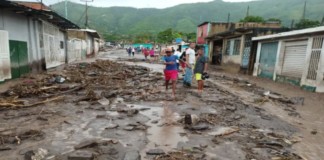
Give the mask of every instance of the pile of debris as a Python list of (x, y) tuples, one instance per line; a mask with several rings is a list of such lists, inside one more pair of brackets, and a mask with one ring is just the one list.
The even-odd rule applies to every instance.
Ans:
[[(155, 72), (151, 73), (150, 69), (146, 67), (128, 65), (107, 60), (98, 60), (92, 63), (82, 63), (66, 66), (62, 72), (53, 74), (47, 73), (45, 77), (41, 79), (31, 81), (13, 86), (7, 91), (1, 94), (0, 101), (0, 107), (29, 107), (53, 101), (62, 100), (65, 94), (78, 91), (86, 90), (85, 96), (77, 101), (97, 101), (103, 97), (108, 98), (114, 98), (118, 96), (123, 96), (124, 99), (129, 100), (135, 100), (148, 99), (147, 97), (162, 92), (158, 89), (158, 85), (163, 85), (163, 74)], [(42, 100), (34, 103), (29, 103), (25, 98), (38, 98)], [(94, 90), (100, 90), (102, 91), (101, 95), (98, 95)]]

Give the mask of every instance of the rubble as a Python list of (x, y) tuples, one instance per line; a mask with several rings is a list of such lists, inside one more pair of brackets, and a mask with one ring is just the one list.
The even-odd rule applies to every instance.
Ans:
[(35, 151), (29, 151), (25, 153), (25, 160), (41, 160), (45, 158), (48, 154), (49, 153), (48, 150), (41, 148), (39, 148)]
[(81, 149), (91, 147), (97, 146), (98, 144), (98, 140), (96, 139), (92, 140), (90, 140), (84, 141), (80, 143), (79, 144), (74, 146), (74, 149)]
[(75, 151), (68, 156), (68, 160), (93, 160), (94, 158), (93, 153), (89, 151), (85, 150), (78, 150), (76, 151)]
[(123, 160), (141, 160), (141, 157), (138, 151), (130, 151), (126, 152), (125, 156), (124, 156)]
[(150, 149), (150, 150), (146, 152), (146, 154), (151, 155), (161, 155), (166, 153), (161, 149)]

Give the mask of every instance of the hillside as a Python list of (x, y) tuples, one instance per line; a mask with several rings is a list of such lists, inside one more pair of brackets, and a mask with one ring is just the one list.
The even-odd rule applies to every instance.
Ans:
[[(250, 5), (250, 15), (256, 15), (266, 18), (278, 18), (282, 19), (282, 25), (286, 26), (290, 26), (292, 18), (297, 22), (301, 19), (305, 0), (267, 0), (235, 3), (225, 2), (221, 0), (214, 0), (214, 1), (206, 3), (183, 4), (164, 9), (157, 9), (151, 8), (139, 9), (127, 7), (112, 7), (106, 8), (89, 6), (89, 21), (90, 28), (96, 29), (102, 33), (110, 33), (108, 32), (123, 34), (138, 34), (143, 32), (156, 33), (167, 28), (172, 28), (178, 31), (187, 32), (195, 32), (197, 25), (205, 21), (212, 21), (223, 22), (227, 21), (227, 17), (228, 13), (231, 13), (231, 22), (235, 22), (245, 17), (247, 8)], [(307, 0), (307, 5), (306, 18), (314, 20), (321, 20), (324, 13), (324, 5), (323, 0)], [(69, 19), (76, 23), (77, 23), (84, 12), (85, 6), (81, 4), (68, 2), (68, 11)], [(64, 3), (59, 3), (52, 6), (53, 9), (62, 15), (65, 15), (64, 8)], [(78, 23), (82, 28), (84, 25), (84, 17)]]

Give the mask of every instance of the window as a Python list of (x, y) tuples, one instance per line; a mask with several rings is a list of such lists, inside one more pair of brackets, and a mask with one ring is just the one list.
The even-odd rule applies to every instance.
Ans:
[(227, 42), (226, 50), (225, 55), (240, 55), (241, 39), (242, 38), (236, 38), (232, 39), (228, 39)]
[(60, 41), (60, 49), (64, 49), (64, 45), (63, 41)]

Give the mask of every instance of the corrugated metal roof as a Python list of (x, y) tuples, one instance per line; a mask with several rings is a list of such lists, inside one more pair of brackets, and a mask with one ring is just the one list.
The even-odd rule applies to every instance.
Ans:
[(256, 37), (252, 38), (253, 41), (264, 40), (268, 39), (272, 39), (286, 37), (299, 35), (312, 33), (323, 32), (324, 32), (324, 26), (319, 27), (313, 28), (298, 30), (288, 32), (284, 32), (277, 34), (270, 35), (266, 36)]
[(46, 10), (50, 11), (52, 9), (50, 9), (46, 6), (40, 3), (36, 2), (22, 2), (18, 1), (20, 2), (15, 1), (16, 4), (17, 2), (17, 4), (25, 6), (31, 8), (39, 10)]
[[(66, 19), (55, 12), (50, 10), (47, 10), (35, 9), (22, 4), (19, 4), (19, 2), (9, 1), (4, 1), (0, 0), (0, 8), (9, 9), (17, 13), (18, 10), (20, 14), (28, 16), (35, 17), (45, 20), (53, 24), (65, 29), (79, 29), (80, 27), (67, 19)], [(37, 5), (33, 6), (36, 7), (36, 6)], [(33, 2), (36, 3), (38, 2)]]
[(100, 36), (96, 30), (86, 29), (70, 29), (68, 30), (75, 31), (86, 32), (90, 33), (93, 37), (98, 38), (100, 38)]

